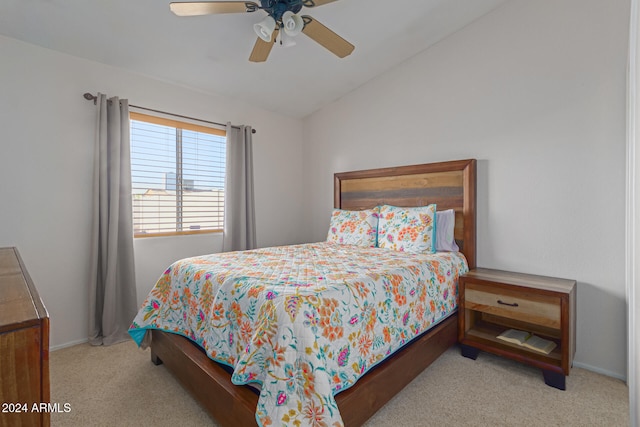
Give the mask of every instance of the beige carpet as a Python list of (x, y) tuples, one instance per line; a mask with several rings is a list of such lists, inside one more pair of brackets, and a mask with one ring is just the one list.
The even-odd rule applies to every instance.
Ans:
[[(450, 349), (391, 401), (370, 419), (366, 427), (391, 426), (623, 426), (629, 425), (628, 408), (628, 389), (622, 381), (574, 367), (567, 379), (567, 391), (562, 391), (546, 386), (539, 370), (481, 352), (476, 362), (462, 357), (457, 347)], [(214, 422), (162, 366), (153, 366), (148, 351), (139, 350), (132, 342), (106, 347), (94, 347), (84, 344), (52, 352), (50, 358), (52, 402), (71, 404), (71, 412), (52, 414), (52, 426), (216, 426)]]

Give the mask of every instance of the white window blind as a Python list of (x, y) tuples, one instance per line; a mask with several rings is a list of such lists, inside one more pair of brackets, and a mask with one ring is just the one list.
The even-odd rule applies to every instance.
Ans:
[(188, 234), (223, 231), (226, 143), (226, 134), (224, 130), (170, 119), (131, 112), (131, 158), (134, 236), (141, 237), (164, 235)]

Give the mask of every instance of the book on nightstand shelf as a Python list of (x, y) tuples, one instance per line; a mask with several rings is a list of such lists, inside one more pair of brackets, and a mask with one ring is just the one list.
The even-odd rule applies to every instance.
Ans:
[(500, 334), (497, 338), (502, 340), (528, 348), (532, 350), (548, 354), (556, 347), (556, 343), (552, 341), (544, 339), (528, 332), (514, 329), (509, 329)]

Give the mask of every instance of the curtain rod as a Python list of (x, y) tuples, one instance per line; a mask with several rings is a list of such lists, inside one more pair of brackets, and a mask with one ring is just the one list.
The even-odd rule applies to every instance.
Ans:
[[(194, 120), (202, 122), (216, 125), (226, 127), (226, 124), (216, 122), (199, 119), (195, 118), (162, 111), (148, 108), (134, 105), (129, 106), (140, 109), (157, 113), (170, 115), (175, 117), (179, 117), (185, 119)], [(88, 92), (82, 96), (87, 100), (92, 100), (95, 105), (98, 97)], [(252, 129), (252, 134), (256, 134), (256, 129)], [(232, 126), (232, 128), (239, 129), (239, 126)]]

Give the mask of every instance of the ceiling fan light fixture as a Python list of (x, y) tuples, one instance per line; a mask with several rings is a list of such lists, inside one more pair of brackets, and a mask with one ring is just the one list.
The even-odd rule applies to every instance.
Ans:
[(265, 62), (275, 44), (285, 47), (295, 44), (294, 37), (301, 32), (312, 40), (340, 58), (345, 58), (353, 52), (355, 46), (309, 15), (302, 15), (302, 8), (316, 8), (339, 0), (259, 0), (249, 0), (207, 1), (171, 1), (170, 10), (178, 16), (191, 16), (217, 14), (251, 13), (260, 10), (268, 15), (258, 23), (254, 24), (254, 32), (258, 35), (249, 58), (249, 62)]
[(301, 16), (295, 14), (291, 11), (286, 11), (282, 16), (282, 25), (285, 33), (289, 36), (293, 37), (300, 33), (304, 27), (304, 22)]
[(267, 16), (260, 22), (254, 25), (254, 31), (262, 40), (266, 42), (270, 42), (272, 38), (272, 35), (275, 29), (276, 23), (273, 17)]
[(295, 41), (292, 37), (287, 35), (285, 31), (280, 31), (278, 34), (279, 40), (278, 44), (282, 47), (286, 48), (291, 47), (296, 45)]

